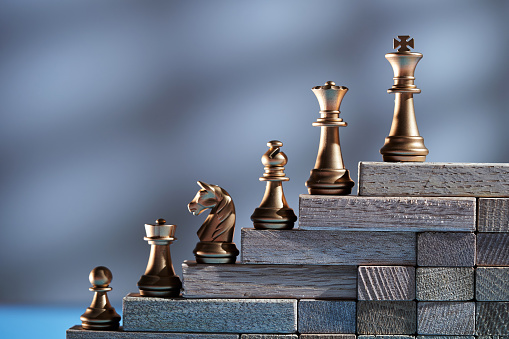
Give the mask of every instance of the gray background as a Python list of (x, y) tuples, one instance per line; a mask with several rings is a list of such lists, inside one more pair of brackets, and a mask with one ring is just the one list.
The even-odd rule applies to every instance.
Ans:
[(12, 1), (0, 4), (0, 104), (1, 110), (0, 137), (1, 158), (0, 167), (0, 302), (6, 304), (74, 304), (87, 306), (91, 299), (87, 274), (94, 266), (105, 265), (113, 271), (111, 301), (118, 308), (123, 296), (136, 290), (136, 284), (147, 263), (149, 247), (144, 240), (144, 224), (162, 217), (177, 225), (177, 241), (171, 247), (175, 269), (181, 275), (180, 262), (193, 258), (192, 250), (197, 242), (196, 232), (206, 216), (192, 217), (186, 206), (198, 189), (196, 179), (222, 186), (232, 195), (237, 207), (236, 243), (240, 246), (240, 227), (251, 227), (250, 216), (261, 200), (265, 185), (257, 180), (264, 170), (259, 160), (271, 138), (282, 140), (289, 159), (286, 172), (292, 180), (284, 185), (288, 203), (298, 211), (298, 195), (306, 192), (305, 184), (317, 153), (319, 129), (310, 125), (318, 116), (318, 104), (310, 88), (331, 79), (350, 88), (342, 103), (342, 116), (350, 125), (340, 130), (344, 161), (356, 182), (358, 161), (381, 161), (379, 150), (390, 129), (394, 97), (385, 91), (392, 85), (393, 71), (383, 55), (392, 51), (392, 38), (407, 33), (415, 38), (416, 50), (425, 55), (416, 69), (416, 84), (423, 92), (414, 98), (420, 131), (430, 152), (427, 161), (476, 162), (508, 162), (508, 119), (509, 2), (499, 1), (186, 1), (178, 2), (164, 1)]

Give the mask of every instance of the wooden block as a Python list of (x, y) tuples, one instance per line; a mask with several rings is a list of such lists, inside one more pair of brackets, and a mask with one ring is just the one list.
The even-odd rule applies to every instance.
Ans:
[(66, 331), (66, 338), (69, 339), (238, 339), (240, 335), (234, 334), (224, 334), (202, 333), (176, 333), (154, 332), (126, 332), (121, 328), (117, 331), (109, 331), (87, 330), (82, 329), (81, 325), (78, 325), (71, 328)]
[(414, 232), (437, 231), (460, 231), (473, 232), (476, 228), (476, 199), (465, 197), (380, 197), (346, 196), (300, 195), (300, 204), (299, 229), (320, 230), (365, 231), (407, 231)]
[(414, 334), (416, 331), (416, 303), (413, 301), (358, 301), (357, 306), (357, 334), (369, 334), (373, 335), (384, 334)]
[(298, 339), (298, 336), (294, 334), (279, 335), (275, 334), (242, 334), (240, 338), (243, 339)]
[(338, 231), (290, 230), (278, 231), (250, 229), (242, 228), (242, 263), (265, 264), (293, 264), (318, 265), (414, 265), (416, 261), (415, 247), (416, 237), (415, 233), (407, 232), (372, 232)]
[(415, 268), (410, 266), (360, 266), (358, 270), (358, 300), (415, 300)]
[(265, 265), (233, 264), (229, 265), (221, 264), (216, 265), (198, 264), (189, 261), (182, 263), (184, 291), (184, 297), (189, 298), (293, 298), (299, 299), (315, 298), (356, 299), (357, 291), (357, 266), (290, 265)]
[(477, 232), (509, 232), (509, 199), (505, 198), (479, 198), (478, 205), (478, 215)]
[(475, 302), (419, 302), (417, 312), (417, 333), (424, 335), (473, 335), (475, 331)]
[(358, 189), (359, 195), (366, 196), (453, 196), (476, 197), (509, 197), (509, 164), (501, 163), (454, 163), (410, 162), (402, 163), (380, 162), (359, 162), (359, 182)]
[(477, 266), (509, 266), (509, 233), (477, 233)]
[(474, 299), (474, 268), (464, 267), (418, 267), (416, 273), (416, 298), (420, 301), (467, 301)]
[[(423, 335), (419, 335), (415, 338), (420, 339), (474, 339), (477, 337), (473, 336), (442, 336), (444, 335), (434, 336)], [(487, 338), (486, 338), (484, 339), (489, 339)]]
[(475, 265), (476, 247), (476, 235), (472, 233), (436, 232), (425, 232), (418, 235), (417, 258), (417, 262), (418, 266), (462, 267), (472, 267)]
[(476, 302), (476, 335), (509, 335), (509, 302)]
[(476, 301), (509, 301), (509, 267), (478, 267), (476, 270)]
[(414, 339), (417, 337), (410, 335), (360, 335), (356, 338), (359, 339)]
[(356, 301), (322, 300), (309, 300), (303, 299), (298, 302), (298, 333), (333, 333), (354, 334), (356, 330)]
[(124, 330), (131, 331), (191, 332), (218, 333), (250, 333), (291, 334), (297, 331), (297, 300), (293, 299), (189, 299), (177, 298), (173, 299), (141, 297), (137, 294), (129, 294), (123, 300), (123, 322)]
[(299, 338), (302, 339), (356, 339), (356, 335), (354, 334), (300, 334)]

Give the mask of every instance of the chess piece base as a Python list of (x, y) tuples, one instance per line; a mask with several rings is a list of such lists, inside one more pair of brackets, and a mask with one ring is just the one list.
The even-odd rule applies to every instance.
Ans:
[(424, 162), (429, 152), (427, 148), (425, 147), (423, 138), (419, 136), (389, 136), (385, 138), (385, 145), (379, 150), (383, 157), (384, 162)]
[(202, 264), (232, 264), (236, 262), (236, 257), (238, 256), (239, 252), (234, 242), (198, 242), (193, 252), (196, 258), (196, 262)]
[(114, 309), (94, 308), (89, 307), (85, 312), (80, 318), (82, 325), (83, 329), (90, 330), (118, 330), (121, 317)]
[(255, 209), (254, 213), (252, 214), (251, 219), (253, 222), (254, 228), (259, 229), (265, 229), (282, 230), (293, 229), (295, 221), (298, 219), (294, 212), (292, 208), (262, 208), (260, 207)]
[(313, 169), (309, 178), (306, 184), (309, 194), (316, 195), (346, 195), (351, 194), (352, 187), (354, 186), (354, 182), (350, 177), (348, 169)]
[(175, 275), (171, 276), (163, 277), (155, 275), (143, 275), (138, 282), (139, 291), (142, 296), (155, 297), (176, 297), (180, 296), (182, 285), (179, 277)]

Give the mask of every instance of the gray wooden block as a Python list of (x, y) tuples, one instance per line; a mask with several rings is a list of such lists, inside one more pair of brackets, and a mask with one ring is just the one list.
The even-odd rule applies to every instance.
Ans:
[(302, 339), (356, 339), (356, 335), (354, 334), (300, 334), (299, 338)]
[(509, 339), (509, 336), (492, 335), (479, 335), (481, 336), (476, 336), (477, 339)]
[(265, 264), (296, 264), (319, 265), (414, 265), (416, 261), (415, 246), (416, 234), (409, 232), (372, 232), (338, 231), (290, 230), (278, 231), (250, 229), (242, 228), (242, 263)]
[(142, 297), (136, 294), (130, 294), (123, 299), (123, 322), (124, 330), (129, 331), (193, 332), (217, 333), (256, 333), (285, 334), (295, 333), (297, 329), (297, 301), (293, 299), (187, 299), (179, 298), (171, 299)]
[(478, 267), (476, 270), (476, 301), (509, 301), (509, 267)]
[(413, 232), (436, 231), (460, 231), (473, 232), (476, 228), (476, 199), (465, 197), (381, 197), (347, 196), (300, 195), (300, 202), (299, 229), (357, 231), (408, 231)]
[(355, 333), (356, 329), (356, 301), (324, 300), (309, 300), (303, 299), (298, 302), (298, 333), (340, 333), (344, 334)]
[(509, 233), (477, 233), (477, 266), (509, 266)]
[(234, 334), (195, 333), (176, 333), (154, 332), (127, 332), (122, 330), (122, 328), (118, 331), (108, 331), (86, 330), (82, 329), (81, 325), (76, 325), (66, 331), (66, 338), (69, 339), (238, 339), (240, 335)]
[(410, 335), (360, 335), (356, 338), (359, 339), (414, 339), (417, 337)]
[(419, 302), (417, 312), (417, 333), (425, 335), (471, 335), (475, 334), (475, 302)]
[(295, 334), (246, 334), (242, 334), (240, 338), (243, 339), (298, 339), (298, 336)]
[(509, 335), (509, 302), (476, 302), (476, 335)]
[(358, 269), (358, 300), (415, 300), (415, 268), (410, 266), (360, 266)]
[(418, 266), (430, 266), (453, 267), (472, 267), (475, 265), (476, 249), (476, 235), (472, 233), (438, 232), (426, 232), (418, 234), (417, 259)]
[(478, 217), (477, 228), (478, 232), (509, 232), (509, 199), (505, 198), (479, 198), (478, 205)]
[(474, 268), (466, 267), (418, 267), (416, 273), (416, 299), (420, 301), (467, 301), (474, 299)]
[(415, 334), (416, 330), (416, 303), (413, 301), (358, 301), (357, 306), (357, 334), (369, 334), (373, 335), (384, 334)]
[(425, 162), (421, 163), (359, 162), (359, 182), (358, 189), (359, 195), (366, 196), (454, 196), (477, 197), (509, 197), (509, 164), (501, 163), (439, 163)]
[(216, 265), (198, 264), (194, 262), (184, 262), (182, 266), (183, 274), (184, 296), (188, 298), (210, 298), (214, 297), (223, 298), (320, 298), (355, 299), (357, 294), (357, 266), (290, 265), (265, 265), (233, 264), (229, 265), (221, 264)]
[[(473, 336), (449, 336), (439, 335), (437, 336), (419, 335), (415, 338), (420, 339), (475, 339), (476, 337), (472, 335)], [(484, 338), (487, 339), (489, 338)]]

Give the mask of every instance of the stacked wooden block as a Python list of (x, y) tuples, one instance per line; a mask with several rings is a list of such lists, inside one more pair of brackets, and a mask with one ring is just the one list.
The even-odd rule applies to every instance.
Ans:
[[(146, 298), (129, 294), (124, 300), (123, 318), (124, 330), (106, 338), (241, 338), (249, 339), (318, 338), (369, 339), (376, 335), (390, 335), (393, 339), (408, 338), (431, 339), (435, 336), (461, 336), (465, 339), (481, 336), (509, 335), (509, 164), (399, 163), (367, 163), (359, 164), (359, 196), (323, 196), (301, 195), (299, 229), (277, 231), (242, 228), (242, 263), (233, 265), (203, 265), (188, 261), (183, 264), (184, 298), (174, 299)], [(75, 328), (73, 338), (103, 338)]]

